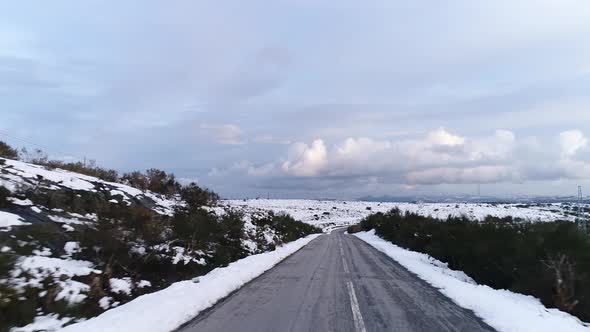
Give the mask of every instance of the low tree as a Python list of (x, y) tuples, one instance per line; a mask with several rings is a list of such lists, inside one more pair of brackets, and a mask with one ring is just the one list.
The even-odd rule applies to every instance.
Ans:
[(192, 182), (187, 186), (182, 187), (180, 193), (181, 197), (186, 203), (188, 208), (192, 210), (200, 209), (204, 206), (212, 206), (216, 204), (219, 199), (218, 194), (209, 190), (209, 189), (199, 187), (196, 183)]
[(164, 171), (157, 169), (153, 168), (146, 171), (146, 175), (148, 180), (148, 190), (165, 195), (173, 195), (179, 192), (181, 187), (180, 183), (177, 182), (173, 174), (168, 174)]
[(138, 171), (134, 171), (130, 173), (125, 173), (121, 178), (121, 179), (124, 183), (129, 185), (140, 190), (145, 191), (148, 189), (149, 180), (148, 180), (147, 176)]

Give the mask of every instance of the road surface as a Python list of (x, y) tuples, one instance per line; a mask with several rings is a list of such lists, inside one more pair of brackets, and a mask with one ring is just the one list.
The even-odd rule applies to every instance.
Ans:
[(178, 331), (187, 332), (234, 331), (470, 331), (494, 331), (471, 312), (458, 306), (435, 289), (409, 272), (399, 264), (356, 237), (344, 234), (342, 229), (327, 235), (322, 235), (276, 266), (183, 326)]

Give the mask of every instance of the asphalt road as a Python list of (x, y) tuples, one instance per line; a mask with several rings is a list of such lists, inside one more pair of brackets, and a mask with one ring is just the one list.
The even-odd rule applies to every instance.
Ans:
[(337, 231), (329, 235), (322, 235), (269, 271), (259, 277), (180, 328), (182, 332), (227, 331), (470, 331), (494, 331), (471, 312), (458, 306), (435, 289), (383, 254), (356, 237)]

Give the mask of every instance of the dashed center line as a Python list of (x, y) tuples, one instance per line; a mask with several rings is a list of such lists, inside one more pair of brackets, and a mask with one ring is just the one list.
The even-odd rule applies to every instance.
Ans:
[(348, 280), (347, 284), (353, 317), (356, 332), (366, 332), (364, 323), (358, 302), (352, 282)]
[[(350, 300), (352, 314), (356, 332), (366, 332), (365, 326), (360, 309), (357, 298), (352, 281), (347, 281), (347, 287)], [(338, 239), (338, 243), (344, 271), (348, 275), (350, 272), (345, 257), (343, 248), (342, 243), (340, 239)]]
[(343, 267), (345, 273), (348, 274), (351, 272), (349, 271), (347, 263), (344, 257), (342, 257)]

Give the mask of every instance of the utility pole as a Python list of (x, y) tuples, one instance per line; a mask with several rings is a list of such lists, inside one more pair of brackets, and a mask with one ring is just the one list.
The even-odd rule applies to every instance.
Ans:
[(583, 212), (583, 202), (582, 187), (578, 185), (578, 199), (577, 210), (578, 208), (576, 221), (578, 225), (578, 226), (582, 232), (586, 233), (587, 231), (587, 227)]

